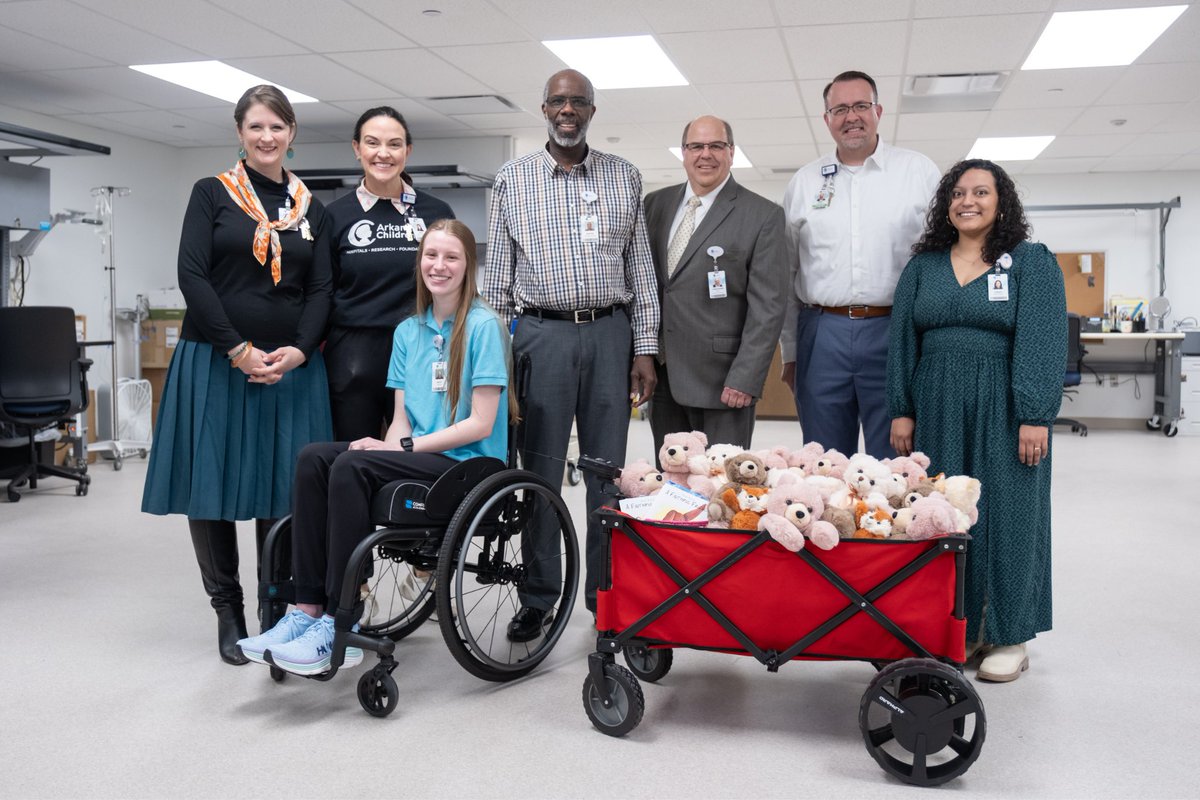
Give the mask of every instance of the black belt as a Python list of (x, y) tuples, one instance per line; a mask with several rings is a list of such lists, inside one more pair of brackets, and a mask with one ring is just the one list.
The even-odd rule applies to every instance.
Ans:
[(571, 311), (565, 311), (545, 309), (527, 308), (523, 309), (522, 315), (534, 316), (543, 319), (562, 321), (569, 321), (579, 324), (590, 322), (604, 317), (611, 316), (619, 306), (614, 305), (598, 309), (582, 309)]

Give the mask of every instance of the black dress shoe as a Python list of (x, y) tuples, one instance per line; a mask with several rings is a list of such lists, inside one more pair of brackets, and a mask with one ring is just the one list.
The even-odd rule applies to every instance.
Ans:
[(529, 642), (541, 636), (544, 629), (550, 625), (554, 617), (553, 612), (526, 607), (522, 607), (508, 624), (507, 637), (511, 642)]

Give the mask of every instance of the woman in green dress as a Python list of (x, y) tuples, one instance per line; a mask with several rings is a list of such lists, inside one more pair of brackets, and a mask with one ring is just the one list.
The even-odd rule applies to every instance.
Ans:
[(941, 180), (928, 213), (925, 231), (897, 286), (891, 320), (887, 388), (892, 444), (902, 456), (918, 449), (928, 454), (936, 471), (975, 476), (983, 482), (978, 521), (972, 528), (966, 575), (967, 650), (985, 654), (977, 675), (982, 680), (1011, 681), (1028, 668), (1027, 641), (1051, 627), (1051, 429), (1060, 405), (1066, 357), (1067, 329), (1063, 276), (1054, 256), (1044, 245), (1028, 241), (1029, 228), (1013, 182), (998, 165), (982, 159), (958, 162)]

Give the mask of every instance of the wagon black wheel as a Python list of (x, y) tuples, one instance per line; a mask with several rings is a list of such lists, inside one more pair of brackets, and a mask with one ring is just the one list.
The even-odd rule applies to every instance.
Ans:
[(867, 749), (885, 771), (907, 783), (925, 786), (942, 784), (964, 773), (978, 757), (986, 734), (986, 719), (981, 701), (975, 690), (958, 670), (932, 659), (905, 659), (885, 667), (874, 679), (864, 694), (860, 705), (859, 722)]
[(359, 702), (365, 711), (375, 717), (386, 717), (394, 710), (398, 702), (398, 688), (394, 679), (384, 670), (378, 668), (365, 673), (360, 677), (357, 688)]
[(673, 661), (673, 650), (665, 648), (654, 649), (638, 645), (625, 648), (623, 652), (625, 661), (631, 671), (636, 677), (649, 682), (655, 682), (661, 679), (670, 671)]
[[(453, 657), (470, 673), (487, 681), (509, 681), (527, 674), (549, 654), (567, 626), (577, 592), (579, 561), (577, 540), (570, 514), (556, 489), (531, 472), (508, 469), (482, 480), (461, 503), (447, 528), (437, 566), (437, 610), (443, 636)], [(519, 642), (508, 639), (508, 624), (523, 604), (523, 598), (535, 569), (541, 577), (540, 600), (549, 608), (547, 622), (539, 635), (529, 641)]]
[(585, 710), (593, 725), (602, 732), (610, 736), (621, 737), (635, 729), (643, 718), (645, 703), (643, 692), (634, 674), (616, 663), (606, 663), (604, 667), (604, 677), (608, 694), (608, 706), (603, 698), (591, 675), (584, 680), (582, 696)]
[(432, 563), (424, 564), (428, 569), (421, 569), (412, 562), (412, 558), (419, 555), (385, 543), (373, 549), (373, 564), (366, 581), (367, 592), (363, 598), (365, 609), (360, 629), (362, 633), (391, 637), (395, 641), (399, 641), (420, 627), (432, 614), (436, 607)]

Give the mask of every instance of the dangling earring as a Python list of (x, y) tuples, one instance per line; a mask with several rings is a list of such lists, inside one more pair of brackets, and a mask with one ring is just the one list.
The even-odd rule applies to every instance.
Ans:
[(293, 148), (289, 146), (286, 152), (286, 158), (290, 159), (294, 158), (295, 153)]
[(999, 219), (1002, 223), (1004, 221), (1005, 217), (1004, 213), (1003, 212), (999, 215)]
[(247, 155), (245, 148), (243, 146), (239, 148), (238, 155), (239, 160), (244, 160)]

